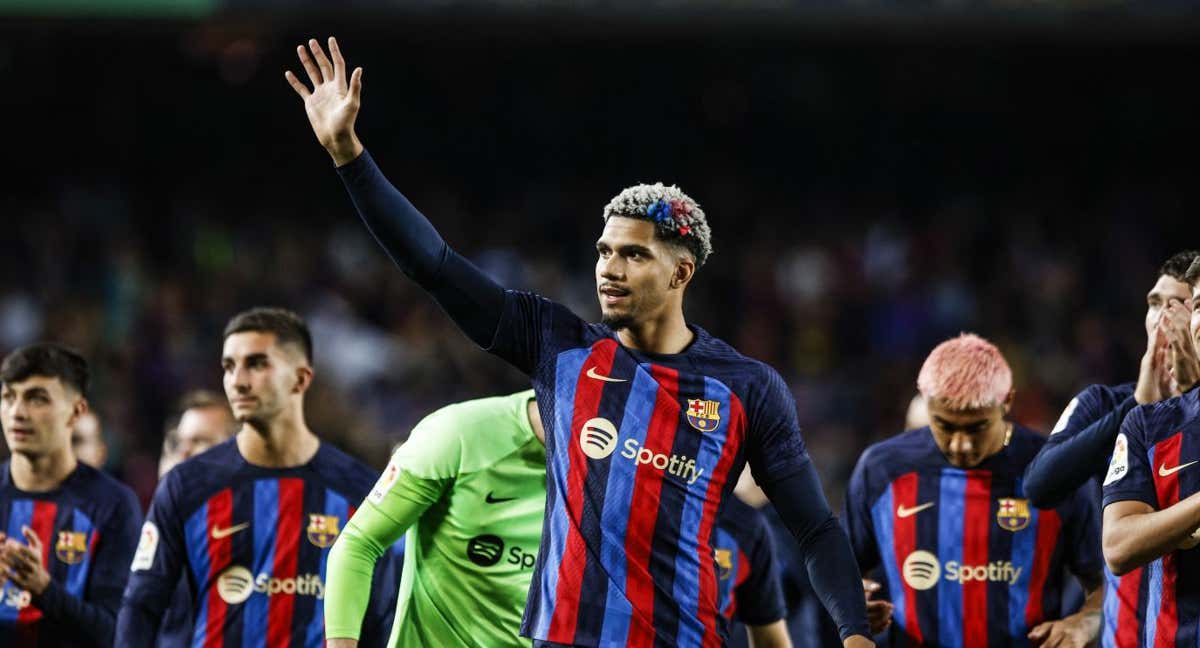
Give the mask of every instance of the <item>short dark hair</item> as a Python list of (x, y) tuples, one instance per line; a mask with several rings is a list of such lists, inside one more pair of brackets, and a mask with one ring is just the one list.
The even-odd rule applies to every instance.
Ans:
[(1200, 250), (1186, 250), (1174, 254), (1163, 263), (1159, 271), (1158, 277), (1165, 275), (1177, 280), (1191, 284), (1192, 282), (1186, 278), (1196, 259), (1200, 257)]
[(1190, 265), (1181, 279), (1190, 286), (1194, 287), (1200, 279), (1200, 257), (1196, 257)]
[(89, 387), (90, 375), (87, 361), (78, 353), (66, 347), (51, 343), (39, 343), (18, 348), (6, 356), (0, 364), (0, 381), (6, 384), (23, 381), (33, 376), (55, 378), (85, 396)]
[(256, 307), (237, 314), (227, 324), (224, 331), (223, 339), (240, 332), (257, 332), (274, 334), (278, 345), (291, 344), (298, 345), (309, 363), (313, 363), (313, 346), (311, 334), (303, 318), (289, 310), (276, 307)]

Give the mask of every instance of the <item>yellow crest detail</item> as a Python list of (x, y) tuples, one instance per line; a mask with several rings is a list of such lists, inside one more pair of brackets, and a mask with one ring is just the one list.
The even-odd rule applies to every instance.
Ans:
[(717, 401), (701, 399), (688, 399), (685, 412), (689, 424), (701, 432), (710, 432), (716, 430), (720, 423), (720, 403)]
[(339, 533), (339, 525), (340, 519), (336, 516), (309, 513), (309, 524), (307, 528), (307, 536), (310, 542), (314, 545), (321, 548), (326, 548), (332, 545)]
[(725, 580), (729, 578), (732, 572), (733, 565), (732, 560), (732, 551), (728, 549), (724, 549), (716, 548), (714, 551), (715, 559), (718, 569), (718, 575), (720, 580)]
[(76, 564), (82, 561), (88, 552), (87, 545), (87, 534), (82, 532), (66, 531), (59, 531), (56, 540), (55, 553), (59, 560), (67, 564)]
[(1004, 498), (998, 499), (997, 522), (1000, 527), (1011, 532), (1015, 532), (1025, 528), (1031, 520), (1031, 515), (1028, 499)]

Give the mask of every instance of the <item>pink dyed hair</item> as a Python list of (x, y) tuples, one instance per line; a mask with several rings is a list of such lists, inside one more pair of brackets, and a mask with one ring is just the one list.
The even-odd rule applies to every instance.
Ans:
[(925, 360), (918, 377), (917, 384), (920, 393), (927, 399), (939, 398), (951, 409), (965, 410), (992, 407), (1004, 402), (1012, 389), (1012, 372), (1007, 362), (997, 347), (985, 339), (974, 334), (966, 333), (939, 344)]

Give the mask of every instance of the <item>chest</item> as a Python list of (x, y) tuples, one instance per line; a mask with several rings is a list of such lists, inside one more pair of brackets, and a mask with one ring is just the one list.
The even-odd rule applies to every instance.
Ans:
[[(73, 596), (82, 597), (92, 564), (100, 534), (94, 521), (96, 513), (83, 510), (67, 502), (26, 498), (0, 501), (0, 528), (12, 539), (28, 544), (22, 532), (23, 528), (29, 527), (40, 543), (42, 564), (53, 580), (65, 588)], [(30, 604), (29, 594), (17, 588), (11, 582), (5, 584), (0, 592), (0, 616), (5, 609), (13, 613), (25, 610)]]

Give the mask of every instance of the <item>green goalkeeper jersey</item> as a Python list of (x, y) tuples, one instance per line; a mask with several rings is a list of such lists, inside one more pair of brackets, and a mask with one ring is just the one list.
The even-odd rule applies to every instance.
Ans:
[(375, 561), (407, 530), (403, 573), (389, 646), (529, 646), (518, 634), (541, 536), (545, 498), (545, 447), (533, 433), (527, 410), (533, 391), (506, 396), (481, 399), (448, 406), (424, 418), (394, 455), (368, 498), (348, 522), (329, 555), (324, 605), (327, 638), (357, 638), (368, 600)]

